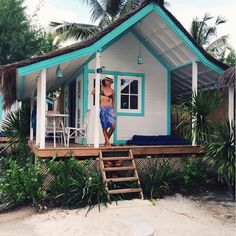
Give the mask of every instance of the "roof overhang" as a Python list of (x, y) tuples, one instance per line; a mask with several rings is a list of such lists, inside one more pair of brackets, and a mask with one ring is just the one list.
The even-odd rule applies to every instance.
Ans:
[[(54, 52), (44, 55), (26, 60), (4, 67), (4, 70), (12, 66), (17, 68), (17, 98), (22, 99), (30, 96), (30, 92), (35, 86), (36, 80), (39, 75), (39, 71), (43, 69), (47, 69), (47, 88), (52, 89), (58, 87), (77, 72), (96, 51), (100, 50), (104, 50), (115, 41), (115, 39), (119, 38), (128, 31), (132, 32), (152, 54), (165, 68), (167, 72), (171, 74), (173, 91), (172, 92), (172, 98), (174, 98), (176, 93), (185, 94), (190, 87), (191, 71), (191, 65), (193, 61), (197, 61), (199, 65), (198, 69), (199, 81), (199, 85), (210, 86), (217, 77), (224, 72), (227, 67), (206, 53), (202, 48), (197, 45), (189, 34), (171, 13), (162, 6), (158, 5), (155, 1), (145, 1), (141, 7), (135, 10), (124, 17), (119, 19), (102, 31), (90, 39), (58, 50)], [(56, 80), (55, 73), (56, 67), (60, 64), (63, 70), (64, 80)], [(141, 23), (141, 31), (140, 28), (140, 21)]]

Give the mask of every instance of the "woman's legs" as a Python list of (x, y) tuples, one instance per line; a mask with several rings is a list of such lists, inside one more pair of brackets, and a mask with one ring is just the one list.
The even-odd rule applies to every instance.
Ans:
[(103, 130), (103, 133), (105, 141), (105, 145), (106, 147), (110, 145), (109, 137), (108, 134), (107, 129), (103, 129), (105, 128), (101, 129)]
[(112, 135), (115, 129), (115, 123), (113, 123), (110, 128), (108, 132), (107, 133), (109, 138), (109, 140)]

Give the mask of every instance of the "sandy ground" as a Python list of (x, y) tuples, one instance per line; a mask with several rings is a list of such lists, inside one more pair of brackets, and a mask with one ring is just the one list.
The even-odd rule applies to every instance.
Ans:
[(6, 213), (0, 215), (0, 236), (83, 236), (114, 236), (121, 236), (125, 235), (132, 236), (143, 236), (150, 235), (167, 236), (171, 235), (192, 236), (222, 236), (220, 235), (228, 236), (235, 235), (235, 207), (234, 203), (220, 202), (200, 200), (189, 198), (185, 198), (180, 195), (177, 195), (163, 199), (158, 200), (155, 205), (146, 200), (119, 201), (117, 206), (115, 203), (107, 207), (102, 207), (100, 214), (96, 207), (85, 217), (87, 209), (71, 210), (56, 209), (44, 211), (40, 213), (35, 212), (31, 207), (22, 208), (12, 212)]

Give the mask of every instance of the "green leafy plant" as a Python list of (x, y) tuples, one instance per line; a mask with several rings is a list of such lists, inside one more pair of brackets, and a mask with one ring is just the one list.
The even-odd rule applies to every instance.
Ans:
[(28, 160), (24, 165), (20, 164), (15, 160), (9, 159), (5, 159), (4, 164), (5, 170), (1, 172), (0, 179), (0, 194), (1, 192), (0, 199), (1, 203), (12, 204), (20, 204), (28, 202), (34, 203), (38, 200), (43, 197), (42, 182), (42, 177), (40, 173), (40, 167), (38, 163), (34, 164)]
[(147, 197), (152, 198), (162, 197), (171, 193), (174, 191), (174, 187), (179, 177), (178, 171), (174, 170), (170, 165), (168, 160), (163, 160), (160, 164), (151, 162), (149, 164), (145, 171), (146, 172), (145, 176), (141, 179), (141, 185), (144, 191), (144, 193)]
[(177, 128), (185, 131), (185, 138), (192, 140), (191, 139), (195, 138), (197, 144), (202, 144), (209, 140), (209, 135), (212, 131), (213, 126), (213, 122), (210, 120), (209, 115), (218, 108), (221, 103), (221, 95), (217, 92), (203, 91), (199, 91), (194, 93), (192, 97), (188, 98), (180, 104), (175, 108), (175, 112), (179, 112), (182, 114), (181, 121), (177, 127)]
[(107, 202), (108, 204), (110, 201), (105, 187), (105, 183), (103, 181), (100, 170), (95, 169), (91, 170), (86, 178), (86, 182), (85, 187), (83, 191), (83, 199), (85, 199), (87, 204), (89, 207), (87, 214), (97, 203), (98, 205), (99, 212), (100, 210), (101, 205), (103, 205), (107, 206)]
[(219, 125), (221, 124), (216, 125), (214, 133), (210, 136), (210, 140), (204, 147), (206, 152), (205, 156), (205, 160), (209, 163), (209, 165), (217, 170), (218, 177), (220, 181), (225, 181), (232, 198), (236, 198), (234, 193), (235, 189), (235, 170), (236, 166), (235, 161), (236, 152), (235, 147), (235, 122), (227, 122), (227, 125)]
[(2, 122), (2, 126), (1, 131), (6, 137), (13, 138), (19, 141), (26, 141), (26, 139), (29, 133), (30, 115), (29, 116), (30, 112), (29, 107), (28, 105), (23, 103), (21, 108), (19, 108), (15, 111), (12, 111), (8, 112), (6, 116)]
[(201, 188), (211, 184), (214, 183), (215, 179), (209, 167), (206, 162), (202, 159), (190, 160), (187, 158), (183, 158), (182, 160), (181, 158), (182, 168), (183, 166), (181, 173), (180, 171), (181, 177), (179, 182), (180, 186), (180, 191), (184, 193), (190, 192), (197, 191)]
[(54, 177), (54, 178), (48, 189), (48, 199), (54, 202), (54, 201), (59, 205), (65, 207), (76, 207), (80, 204), (82, 204), (83, 190), (85, 186), (85, 178), (84, 174), (87, 163), (79, 163), (76, 159), (72, 158), (67, 158), (69, 159), (58, 161), (52, 160), (46, 163), (48, 169), (48, 173)]

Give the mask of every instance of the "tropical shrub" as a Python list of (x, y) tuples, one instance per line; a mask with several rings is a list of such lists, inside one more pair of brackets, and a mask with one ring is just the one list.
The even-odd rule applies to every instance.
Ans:
[(187, 139), (191, 140), (195, 139), (197, 144), (202, 144), (209, 140), (209, 136), (213, 129), (213, 123), (208, 116), (219, 107), (221, 103), (221, 96), (219, 92), (201, 91), (196, 92), (189, 98), (184, 101), (175, 108), (175, 112), (179, 112), (182, 114), (181, 121), (176, 128), (184, 130), (185, 135)]
[(206, 152), (205, 156), (205, 160), (208, 162), (211, 167), (216, 169), (218, 175), (219, 181), (225, 181), (232, 198), (236, 198), (234, 193), (235, 189), (235, 170), (236, 166), (235, 161), (236, 152), (235, 145), (235, 123), (230, 124), (228, 121), (226, 125), (219, 125), (221, 124), (216, 125), (214, 133), (210, 137), (210, 141), (206, 143), (205, 148), (204, 146)]
[(58, 161), (53, 160), (46, 162), (48, 170), (48, 174), (52, 175), (54, 179), (51, 183), (48, 189), (47, 188), (48, 194), (47, 199), (55, 203), (60, 206), (67, 207), (76, 207), (81, 204), (82, 204), (83, 200), (83, 190), (85, 186), (86, 181), (84, 176), (87, 163), (83, 162), (84, 163), (79, 163), (76, 159), (72, 158), (67, 158), (69, 159)]
[(180, 191), (183, 193), (191, 192), (195, 192), (199, 190), (200, 188), (204, 187), (209, 186), (215, 182), (215, 177), (212, 171), (204, 160), (202, 159), (191, 160), (187, 158), (183, 158), (182, 160), (181, 158), (182, 165), (182, 169), (180, 172), (181, 177), (180, 178), (179, 182), (180, 186)]
[(151, 162), (150, 162), (145, 170), (145, 174), (141, 180), (141, 185), (143, 189), (145, 196), (149, 198), (155, 198), (162, 197), (169, 194), (173, 193), (174, 191), (179, 178), (179, 174), (177, 170), (174, 170), (174, 168), (170, 166), (169, 162), (165, 160), (163, 160), (160, 164), (156, 162), (155, 163)]
[(93, 168), (95, 169), (91, 170), (86, 178), (86, 182), (85, 187), (83, 193), (83, 199), (86, 200), (86, 203), (89, 207), (88, 211), (92, 209), (96, 204), (98, 204), (98, 208), (100, 212), (100, 206), (103, 205), (107, 206), (107, 202), (108, 204), (110, 201), (105, 187), (105, 183), (103, 181), (101, 173), (99, 169)]
[(29, 128), (30, 120), (30, 109), (28, 104), (22, 103), (22, 106), (15, 111), (12, 111), (8, 112), (6, 116), (2, 122), (1, 132), (7, 137), (12, 138), (14, 138), (14, 140), (21, 141), (25, 141), (28, 135), (29, 135), (29, 131), (30, 127)]
[(28, 202), (34, 203), (38, 200), (43, 197), (42, 182), (42, 177), (40, 173), (40, 167), (38, 163), (34, 164), (28, 159), (23, 165), (12, 159), (7, 158), (1, 161), (1, 167), (4, 166), (4, 171), (1, 171), (0, 178), (0, 202), (7, 204), (20, 204)]

